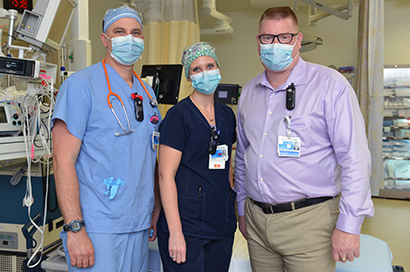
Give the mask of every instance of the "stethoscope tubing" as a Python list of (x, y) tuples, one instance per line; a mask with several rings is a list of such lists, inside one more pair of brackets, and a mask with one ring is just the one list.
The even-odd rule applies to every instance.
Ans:
[[(123, 102), (122, 98), (117, 94), (112, 91), (108, 74), (106, 67), (105, 59), (102, 60), (104, 61), (102, 61), (108, 88), (109, 92), (107, 96), (107, 101), (108, 105), (115, 117), (120, 126), (123, 130), (126, 133), (115, 133), (116, 136), (129, 134), (130, 133), (134, 131), (130, 126), (130, 121)], [(128, 130), (125, 130), (125, 129), (122, 124), (114, 110), (114, 109), (110, 100), (110, 96), (115, 96), (121, 103), (123, 110), (127, 120), (128, 126)], [(158, 104), (156, 100), (152, 98), (146, 87), (143, 83), (139, 76), (133, 70), (133, 73), (139, 81), (146, 93), (150, 100), (150, 105), (153, 107), (157, 106)]]

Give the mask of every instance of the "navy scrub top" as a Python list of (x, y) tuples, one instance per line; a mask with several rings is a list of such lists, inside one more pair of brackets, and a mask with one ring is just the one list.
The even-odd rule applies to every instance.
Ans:
[[(188, 97), (179, 102), (168, 111), (160, 126), (160, 144), (166, 145), (182, 152), (181, 161), (175, 177), (178, 195), (178, 203), (183, 233), (191, 236), (208, 239), (217, 239), (232, 236), (236, 230), (235, 201), (236, 193), (231, 189), (229, 181), (229, 167), (231, 160), (226, 161), (225, 169), (208, 169), (209, 157), (208, 150), (211, 134), (211, 128), (207, 121), (199, 110)], [(232, 146), (236, 141), (236, 119), (232, 109), (218, 102), (214, 102), (216, 126), (220, 131), (219, 140), (220, 145), (226, 144), (229, 150), (228, 154), (231, 154)], [(157, 226), (164, 232), (168, 232), (164, 213), (162, 210)]]

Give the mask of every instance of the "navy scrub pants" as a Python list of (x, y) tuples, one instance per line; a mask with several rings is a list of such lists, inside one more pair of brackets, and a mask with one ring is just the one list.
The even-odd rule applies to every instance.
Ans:
[(165, 272), (227, 272), (229, 268), (232, 252), (234, 236), (215, 240), (205, 239), (185, 235), (186, 247), (187, 247), (186, 262), (179, 264), (173, 261), (170, 257), (168, 249), (169, 234), (158, 230), (158, 244), (164, 271)]

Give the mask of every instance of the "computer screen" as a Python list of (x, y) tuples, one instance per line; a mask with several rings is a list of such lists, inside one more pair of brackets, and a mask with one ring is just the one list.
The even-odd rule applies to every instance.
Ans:
[(142, 67), (141, 78), (145, 78), (152, 82), (151, 86), (153, 89), (157, 98), (158, 103), (163, 104), (176, 104), (178, 101), (179, 92), (182, 73), (182, 65), (178, 64), (159, 64), (157, 65), (143, 65)]

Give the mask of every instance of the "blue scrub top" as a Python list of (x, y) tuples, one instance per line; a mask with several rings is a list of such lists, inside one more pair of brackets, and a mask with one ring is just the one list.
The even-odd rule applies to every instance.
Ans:
[[(211, 128), (207, 121), (199, 110), (188, 97), (178, 103), (168, 111), (160, 127), (161, 139), (160, 143), (171, 147), (182, 152), (181, 161), (175, 177), (178, 194), (178, 203), (182, 226), (184, 234), (206, 239), (219, 239), (233, 235), (236, 229), (235, 202), (236, 193), (231, 189), (229, 181), (229, 172), (230, 158), (225, 165), (225, 169), (208, 169), (209, 157), (208, 150), (211, 134)], [(219, 140), (220, 145), (226, 144), (229, 150), (227, 154), (231, 154), (232, 146), (236, 141), (236, 120), (232, 109), (220, 103), (214, 102), (216, 126), (220, 131)], [(168, 232), (165, 216), (162, 211), (158, 224), (159, 231)]]
[[(112, 90), (122, 98), (131, 126), (134, 132), (124, 136), (115, 136), (116, 132), (123, 132), (107, 103), (108, 88), (102, 63), (100, 62), (73, 74), (64, 83), (59, 90), (53, 116), (53, 124), (55, 119), (60, 119), (65, 122), (70, 133), (82, 141), (81, 148), (75, 165), (78, 177), (80, 189), (80, 199), (83, 217), (88, 233), (122, 233), (133, 232), (147, 229), (150, 225), (154, 202), (154, 172), (157, 152), (152, 149), (152, 136), (159, 123), (155, 125), (150, 122), (150, 117), (156, 114), (161, 119), (158, 107), (153, 108), (149, 103), (149, 98), (137, 78), (133, 76), (133, 88), (131, 89), (121, 77), (110, 65), (106, 65)], [(140, 122), (135, 119), (134, 102), (130, 94), (136, 92), (143, 97), (144, 120)], [(111, 96), (113, 107), (124, 128), (128, 129), (128, 124), (121, 105), (118, 99)], [(109, 199), (116, 187), (108, 188), (106, 182), (110, 178), (119, 183), (114, 199)], [(155, 96), (153, 90), (148, 85), (144, 83), (153, 98)]]

